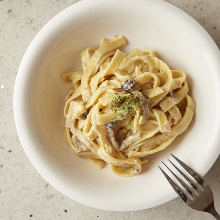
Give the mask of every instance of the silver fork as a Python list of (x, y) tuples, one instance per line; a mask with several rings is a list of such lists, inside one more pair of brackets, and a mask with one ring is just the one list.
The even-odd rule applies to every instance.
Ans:
[(188, 183), (190, 187), (180, 178), (163, 162), (162, 162), (166, 167), (183, 187), (185, 190), (181, 189), (166, 173), (158, 164), (158, 166), (164, 175), (175, 191), (186, 204), (193, 209), (210, 213), (211, 214), (218, 220), (220, 220), (220, 216), (217, 212), (214, 205), (214, 200), (213, 193), (211, 189), (201, 176), (175, 156), (171, 154), (174, 159), (193, 177), (195, 181), (194, 181), (190, 178), (175, 165), (172, 161), (167, 158), (168, 160), (171, 164), (182, 176)]

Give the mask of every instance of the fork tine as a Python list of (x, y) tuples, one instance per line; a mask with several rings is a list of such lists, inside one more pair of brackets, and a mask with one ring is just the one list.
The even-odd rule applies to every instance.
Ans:
[(180, 183), (191, 196), (193, 197), (193, 193), (192, 192), (189, 188), (176, 174), (162, 161), (162, 162), (172, 174)]
[(192, 187), (198, 192), (198, 190), (196, 186), (191, 179), (182, 172), (172, 161), (167, 158), (167, 159), (175, 168), (185, 179), (188, 183), (189, 182)]
[(185, 203), (188, 203), (189, 199), (189, 198), (176, 184), (165, 172), (162, 168), (158, 165), (159, 168), (170, 184), (175, 191)]
[(171, 153), (171, 154), (178, 163), (192, 176), (197, 182), (198, 183), (202, 186), (203, 186), (204, 181), (200, 175), (193, 170), (183, 162)]

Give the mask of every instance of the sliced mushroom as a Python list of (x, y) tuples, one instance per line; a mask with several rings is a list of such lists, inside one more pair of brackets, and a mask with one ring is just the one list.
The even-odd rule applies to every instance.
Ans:
[(140, 90), (140, 88), (137, 84), (136, 80), (130, 79), (126, 80), (125, 81), (122, 85), (121, 88), (121, 90), (124, 90), (126, 92), (130, 92), (136, 90)]
[(109, 122), (105, 124), (107, 131), (107, 135), (108, 139), (113, 147), (118, 151), (119, 151), (119, 146), (117, 140), (116, 142), (115, 132), (117, 128), (117, 122)]
[(136, 82), (135, 80), (129, 79), (125, 81), (122, 85), (121, 89), (125, 91), (129, 91), (135, 88)]
[(105, 124), (106, 128), (109, 129), (114, 129), (115, 125), (116, 127), (116, 122), (109, 122)]
[(129, 134), (129, 129), (126, 127), (122, 127), (124, 126), (120, 127), (120, 128), (117, 132), (115, 136), (116, 136), (116, 140), (119, 145), (120, 147), (122, 143), (122, 142), (127, 136), (128, 132)]
[(136, 90), (131, 92), (132, 94), (140, 99), (140, 107), (142, 111), (142, 119), (141, 122), (140, 120), (141, 124), (147, 123), (146, 122), (149, 116), (149, 109), (146, 98), (144, 96), (140, 91), (139, 91)]

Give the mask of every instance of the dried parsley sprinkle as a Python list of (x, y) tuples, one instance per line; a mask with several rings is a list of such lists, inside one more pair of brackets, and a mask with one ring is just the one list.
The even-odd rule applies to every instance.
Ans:
[(143, 100), (140, 99), (140, 97), (133, 95), (135, 94), (129, 93), (125, 93), (127, 94), (121, 93), (116, 93), (112, 100), (111, 110), (115, 113), (117, 118), (123, 119), (132, 115), (134, 112), (137, 104), (142, 105), (146, 105), (147, 103), (146, 99), (143, 103)]

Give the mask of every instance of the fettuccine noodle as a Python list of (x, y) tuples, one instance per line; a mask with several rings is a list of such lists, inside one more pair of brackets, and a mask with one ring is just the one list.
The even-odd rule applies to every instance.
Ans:
[(173, 70), (152, 51), (136, 49), (129, 54), (122, 52), (119, 48), (127, 44), (126, 38), (117, 35), (113, 40), (102, 39), (100, 46), (97, 48), (87, 48), (83, 50), (81, 54), (82, 70), (63, 74), (63, 79), (67, 82), (72, 83), (67, 92), (64, 113), (66, 118), (65, 133), (68, 142), (74, 153), (82, 157), (88, 158), (100, 168), (104, 167), (108, 163), (111, 167), (112, 171), (121, 176), (134, 176), (140, 174), (142, 170), (142, 165), (148, 161), (147, 156), (165, 149), (177, 136), (186, 131), (193, 117), (195, 110), (195, 103), (190, 95), (185, 73), (179, 70)]

